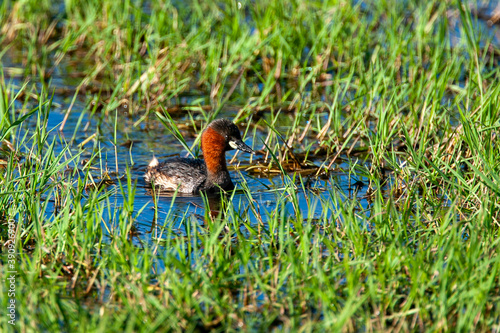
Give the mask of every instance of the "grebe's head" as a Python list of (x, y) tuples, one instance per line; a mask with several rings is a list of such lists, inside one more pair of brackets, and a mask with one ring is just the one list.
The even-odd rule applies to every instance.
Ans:
[[(202, 139), (202, 147), (203, 145), (203, 141), (205, 141), (210, 138), (204, 138), (208, 135), (211, 139), (208, 141), (212, 141), (211, 137), (216, 136), (219, 136), (219, 139), (224, 139), (224, 151), (235, 149), (254, 154), (256, 153), (247, 145), (243, 142), (241, 136), (240, 132), (238, 128), (234, 123), (229, 120), (225, 119), (218, 119), (211, 122), (203, 134)], [(222, 145), (222, 140), (214, 140), (221, 142)]]

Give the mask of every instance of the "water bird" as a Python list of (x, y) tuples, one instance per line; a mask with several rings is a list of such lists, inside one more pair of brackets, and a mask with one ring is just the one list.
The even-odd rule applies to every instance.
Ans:
[(248, 153), (255, 154), (253, 150), (243, 142), (238, 127), (231, 121), (227, 119), (218, 119), (211, 122), (203, 132), (201, 138), (201, 147), (204, 159), (199, 159), (176, 157), (160, 163), (154, 156), (148, 166), (145, 175), (146, 182), (165, 190), (176, 191), (183, 193), (216, 192), (221, 190), (228, 191), (233, 190), (234, 186), (227, 168), (226, 163), (225, 152), (230, 150), (237, 149)]

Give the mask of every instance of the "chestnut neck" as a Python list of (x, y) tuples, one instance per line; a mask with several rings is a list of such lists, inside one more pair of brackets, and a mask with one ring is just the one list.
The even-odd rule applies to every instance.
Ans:
[(209, 179), (218, 174), (222, 172), (227, 172), (227, 169), (225, 155), (225, 151), (226, 141), (224, 137), (212, 128), (209, 127), (203, 132), (201, 141), (202, 149)]

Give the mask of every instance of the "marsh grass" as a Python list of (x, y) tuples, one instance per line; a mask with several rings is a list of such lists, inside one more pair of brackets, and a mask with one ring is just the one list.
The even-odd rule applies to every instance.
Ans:
[[(235, 330), (332, 331), (498, 331), (500, 327), (500, 222), (499, 129), (500, 97), (498, 49), (469, 8), (456, 1), (382, 1), (369, 3), (302, 1), (192, 1), (180, 6), (171, 2), (111, 1), (66, 1), (62, 3), (42, 0), (0, 3), (1, 57), (22, 52), (22, 61), (3, 64), (0, 85), (0, 210), (2, 254), (6, 254), (8, 221), (16, 221), (16, 326), (9, 325), (7, 316), (0, 316), (1, 331), (231, 331)], [(273, 205), (266, 205), (244, 179), (236, 191), (200, 216), (177, 211), (174, 197), (168, 206), (161, 207), (153, 190), (151, 206), (155, 209), (151, 240), (145, 241), (136, 230), (136, 223), (149, 207), (135, 204), (137, 185), (131, 170), (135, 160), (119, 161), (117, 156), (123, 117), (133, 117), (135, 128), (162, 125), (196, 155), (197, 141), (184, 141), (179, 118), (198, 134), (211, 119), (223, 115), (226, 109), (237, 110), (232, 114), (259, 152), (242, 178), (273, 176), (265, 194), (272, 195)], [(67, 112), (79, 114), (72, 136), (67, 140), (61, 133), (64, 122), (52, 129), (47, 125), (59, 87), (52, 80), (57, 77), (76, 81), (64, 88), (70, 102)], [(334, 173), (346, 175), (350, 183), (348, 191), (334, 181)], [(1, 307), (7, 308), (8, 285), (1, 283)], [(72, 106), (85, 93), (88, 104), (82, 110)], [(310, 179), (325, 179), (321, 190), (309, 186)], [(96, 129), (88, 130), (87, 117), (97, 120)], [(4, 256), (0, 280), (9, 275)], [(211, 207), (213, 199), (205, 198), (205, 207)], [(114, 161), (112, 171), (107, 167), (107, 159)]]

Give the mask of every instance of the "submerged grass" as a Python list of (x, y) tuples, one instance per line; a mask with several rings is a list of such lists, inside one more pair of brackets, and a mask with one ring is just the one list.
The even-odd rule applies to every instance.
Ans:
[[(187, 3), (146, 1), (26, 1), (4, 1), (0, 6), (0, 41), (4, 47), (0, 88), (0, 220), (2, 227), (1, 307), (5, 310), (15, 299), (15, 324), (7, 315), (0, 316), (1, 331), (201, 331), (206, 330), (401, 331), (498, 331), (500, 327), (500, 221), (500, 151), (497, 143), (500, 114), (499, 51), (479, 22), (459, 1), (380, 1), (373, 4), (342, 1), (191, 1)], [(227, 109), (254, 139), (254, 148), (262, 150), (250, 175), (280, 175), (282, 187), (270, 188), (274, 204), (266, 205), (245, 181), (240, 190), (221, 202), (208, 197), (204, 217), (177, 211), (175, 204), (161, 208), (156, 200), (150, 241), (136, 233), (136, 223), (149, 207), (135, 205), (136, 182), (130, 169), (135, 160), (117, 161), (118, 133), (124, 129), (120, 117), (133, 117), (135, 128), (152, 128), (163, 122), (181, 139), (183, 132), (176, 120), (185, 119), (197, 131)], [(54, 108), (54, 96), (60, 94), (72, 101), (67, 112), (80, 113), (69, 143), (63, 135), (47, 125)], [(334, 181), (333, 173), (348, 174), (354, 194), (343, 191)], [(74, 111), (74, 101), (86, 94), (87, 108)], [(97, 120), (95, 133), (88, 133), (83, 117)], [(310, 181), (323, 176), (327, 188), (317, 189)], [(15, 270), (14, 298), (9, 280)], [(70, 86), (64, 89), (54, 81), (60, 78)], [(79, 140), (75, 134), (84, 131), (89, 140)], [(166, 211), (164, 220), (159, 220), (158, 209)]]

